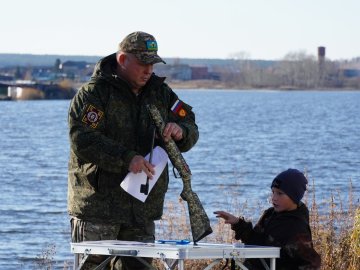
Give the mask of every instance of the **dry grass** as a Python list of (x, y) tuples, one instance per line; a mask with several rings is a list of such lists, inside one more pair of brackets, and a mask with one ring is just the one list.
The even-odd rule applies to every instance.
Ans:
[(37, 257), (35, 261), (35, 264), (34, 269), (53, 269), (54, 259), (55, 258), (53, 258), (56, 252), (56, 248), (55, 244), (50, 244), (52, 245), (48, 245), (46, 249), (42, 252), (42, 254)]
[[(352, 184), (350, 180), (350, 185), (348, 195), (348, 202), (343, 202), (339, 193), (329, 195), (329, 200), (321, 202), (316, 201), (314, 181), (304, 199), (310, 210), (310, 220), (313, 238), (314, 246), (317, 252), (321, 255), (322, 261), (322, 270), (360, 270), (360, 206), (359, 201), (354, 203), (352, 192)], [(179, 203), (169, 202), (167, 206), (166, 214), (160, 222), (157, 239), (191, 239), (191, 234), (190, 227), (187, 216), (186, 202), (179, 199)], [(234, 243), (234, 234), (229, 225), (224, 224), (220, 219), (213, 227), (214, 232), (203, 240), (204, 242), (227, 243)], [(233, 208), (229, 211), (235, 214), (257, 212), (260, 204), (251, 207), (247, 204), (240, 205), (236, 197), (230, 199)], [(208, 260), (185, 260), (185, 269), (203, 269), (211, 262)], [(154, 266), (159, 269), (166, 269), (159, 260), (155, 260)], [(219, 270), (223, 269), (225, 261), (221, 264), (211, 269)], [(224, 269), (230, 269), (229, 266)], [(258, 216), (253, 219), (257, 220)]]
[[(354, 202), (352, 191), (352, 184), (350, 180), (350, 185), (348, 195), (348, 202), (343, 202), (339, 192), (335, 194), (330, 194), (328, 201), (318, 202), (315, 195), (315, 186), (313, 181), (303, 201), (308, 205), (310, 212), (310, 223), (312, 231), (314, 246), (316, 250), (322, 257), (322, 270), (360, 270), (360, 205), (359, 201)], [(186, 202), (179, 198), (179, 202), (167, 202), (165, 214), (160, 221), (157, 228), (157, 239), (191, 239), (191, 235)], [(237, 215), (243, 215), (248, 218), (250, 213), (258, 213), (260, 209), (264, 208), (264, 203), (240, 203), (238, 194), (234, 193), (232, 189), (220, 186), (219, 190), (223, 189), (223, 194), (227, 194), (229, 206), (220, 206), (219, 208), (224, 209)], [(234, 234), (229, 225), (225, 225), (223, 221), (219, 220), (215, 225), (212, 223), (213, 233), (205, 238), (202, 242), (225, 243), (234, 243)], [(53, 269), (53, 257), (55, 253), (55, 246), (50, 246), (37, 258), (35, 269)], [(203, 269), (210, 264), (211, 260), (185, 260), (185, 269), (197, 270)], [(159, 259), (155, 259), (153, 265), (158, 269), (162, 270), (166, 268)], [(225, 259), (224, 261), (211, 269), (215, 270), (224, 269), (225, 263)], [(69, 269), (69, 265), (65, 262), (63, 269)], [(251, 218), (256, 221), (258, 216)], [(231, 269), (228, 265), (225, 269)]]

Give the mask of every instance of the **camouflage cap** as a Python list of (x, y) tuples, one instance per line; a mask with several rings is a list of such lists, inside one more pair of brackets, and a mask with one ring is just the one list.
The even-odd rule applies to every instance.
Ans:
[(155, 64), (161, 62), (166, 64), (164, 60), (157, 54), (158, 48), (157, 43), (154, 37), (148, 33), (137, 31), (139, 32), (134, 32), (128, 35), (123, 39), (119, 45), (119, 50), (125, 52), (133, 54), (137, 59), (143, 63), (148, 64)]

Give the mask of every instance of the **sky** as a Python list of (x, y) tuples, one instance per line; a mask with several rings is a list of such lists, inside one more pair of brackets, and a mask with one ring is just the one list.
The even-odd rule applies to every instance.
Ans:
[(360, 0), (179, 0), (23, 0), (2, 0), (0, 22), (0, 53), (45, 54), (103, 56), (115, 52), (120, 41), (128, 34), (135, 31), (145, 31), (155, 36), (159, 49), (158, 53), (161, 57), (196, 58), (217, 58), (224, 59), (233, 58), (273, 60), (279, 60), (289, 53), (302, 52), (316, 56), (318, 46), (326, 46), (326, 57), (331, 60), (345, 60), (360, 56)]

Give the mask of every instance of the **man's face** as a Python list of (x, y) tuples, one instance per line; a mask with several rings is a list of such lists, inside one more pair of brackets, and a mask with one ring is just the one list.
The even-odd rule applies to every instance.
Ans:
[(272, 188), (272, 195), (271, 197), (274, 209), (277, 212), (288, 211), (295, 210), (297, 207), (297, 205), (292, 201), (288, 195), (284, 193), (281, 189), (273, 187)]
[(123, 74), (122, 74), (124, 77), (132, 87), (134, 89), (138, 90), (145, 85), (148, 80), (150, 79), (151, 75), (153, 72), (153, 64), (145, 64), (139, 61), (134, 55), (130, 53), (126, 53), (125, 58), (123, 64)]

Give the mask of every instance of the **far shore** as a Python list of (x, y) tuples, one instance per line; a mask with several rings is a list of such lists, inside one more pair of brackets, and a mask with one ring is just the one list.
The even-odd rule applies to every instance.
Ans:
[(310, 89), (298, 88), (290, 86), (272, 87), (262, 86), (252, 87), (254, 86), (242, 87), (237, 87), (233, 85), (229, 85), (221, 81), (211, 80), (190, 80), (188, 81), (164, 81), (173, 89), (189, 90), (192, 89), (201, 89), (224, 90), (262, 90), (266, 91), (267, 90), (272, 91), (276, 90), (281, 91), (295, 91), (299, 90), (304, 91), (359, 91), (360, 89), (350, 88), (318, 88)]

